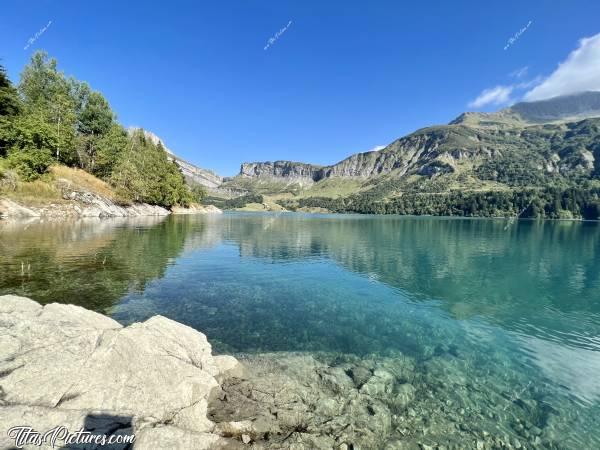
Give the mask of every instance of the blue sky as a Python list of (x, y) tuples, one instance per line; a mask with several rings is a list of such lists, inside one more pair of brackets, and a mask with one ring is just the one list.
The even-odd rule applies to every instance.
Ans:
[[(63, 0), (29, 1), (3, 0), (0, 24), (0, 57), (14, 82), (34, 50), (42, 49), (58, 59), (60, 68), (104, 93), (124, 126), (139, 125), (159, 135), (173, 151), (190, 161), (224, 175), (236, 174), (241, 162), (284, 159), (322, 164), (334, 163), (355, 152), (370, 150), (426, 125), (446, 123), (465, 110), (493, 110), (518, 99), (553, 76), (537, 93), (528, 93), (530, 98), (549, 96), (576, 72), (599, 54), (592, 48), (557, 76), (556, 69), (580, 44), (580, 39), (600, 34), (600, 3), (596, 1), (424, 1), (414, 2), (382, 1), (255, 1), (251, 0), (203, 2), (114, 1), (90, 2)], [(24, 46), (51, 21), (50, 25), (26, 51)], [(265, 50), (269, 40), (287, 25), (287, 29)]]

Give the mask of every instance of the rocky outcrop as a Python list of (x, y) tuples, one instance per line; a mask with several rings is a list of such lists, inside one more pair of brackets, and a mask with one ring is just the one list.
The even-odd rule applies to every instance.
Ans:
[(0, 199), (0, 219), (14, 220), (40, 218), (56, 219), (69, 218), (99, 218), (122, 217), (166, 216), (172, 213), (177, 214), (192, 214), (223, 213), (220, 209), (212, 205), (193, 205), (188, 208), (174, 206), (171, 210), (159, 206), (142, 203), (134, 203), (130, 205), (120, 205), (109, 199), (98, 194), (83, 190), (63, 187), (62, 193), (64, 202), (60, 202), (45, 204), (41, 206), (23, 205), (7, 198)]
[(174, 206), (170, 209), (172, 214), (181, 215), (206, 214), (222, 214), (223, 211), (213, 205), (192, 205), (189, 207), (184, 207)]
[(164, 216), (170, 214), (170, 211), (159, 206), (140, 203), (127, 206), (120, 206), (100, 196), (90, 193), (86, 193), (82, 195), (74, 195), (71, 202), (54, 203), (46, 204), (42, 206), (25, 206), (9, 199), (0, 199), (0, 219), (10, 219), (45, 218), (57, 219), (66, 218), (81, 218), (94, 217), (98, 218), (119, 217)]
[(135, 449), (185, 449), (234, 448), (241, 443), (218, 434), (216, 424), (207, 418), (208, 404), (220, 389), (219, 383), (232, 376), (241, 376), (244, 370), (234, 358), (227, 356), (212, 356), (210, 345), (203, 334), (188, 327), (160, 316), (124, 327), (112, 319), (73, 305), (51, 304), (43, 306), (29, 299), (9, 295), (0, 297), (0, 448), (12, 448), (16, 443), (6, 433), (12, 427), (29, 426), (41, 433), (63, 425), (72, 433), (84, 428), (98, 434), (135, 435)]
[(422, 170), (425, 165), (437, 160), (447, 163), (457, 160), (470, 158), (480, 154), (484, 146), (478, 139), (478, 135), (476, 131), (464, 126), (440, 126), (420, 130), (406, 137), (397, 140), (381, 150), (359, 153), (353, 155), (333, 165), (324, 167), (308, 164), (283, 161), (259, 163), (246, 163), (241, 165), (240, 177), (267, 177), (291, 180), (300, 179), (315, 182), (331, 177), (352, 177), (367, 178), (394, 172), (401, 176), (409, 173), (417, 173)]
[(265, 162), (243, 163), (240, 170), (240, 175), (250, 177), (265, 177), (286, 178), (291, 180), (306, 181), (317, 181), (322, 178), (322, 166), (310, 164), (287, 161), (276, 161), (274, 162)]
[(224, 179), (212, 171), (198, 167), (174, 155), (169, 153), (168, 158), (176, 162), (187, 181), (190, 182), (202, 185), (212, 191), (218, 188), (223, 183)]

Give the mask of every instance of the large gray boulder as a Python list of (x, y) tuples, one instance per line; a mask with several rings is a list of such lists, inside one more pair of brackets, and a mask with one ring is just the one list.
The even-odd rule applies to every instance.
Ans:
[(6, 434), (12, 427), (29, 426), (41, 433), (63, 425), (73, 433), (83, 427), (96, 433), (119, 434), (135, 434), (135, 449), (187, 448), (235, 448), (240, 443), (215, 434), (215, 424), (207, 418), (208, 402), (220, 389), (218, 380), (243, 374), (239, 364), (233, 357), (213, 357), (210, 344), (203, 334), (191, 328), (160, 316), (124, 327), (112, 319), (77, 306), (57, 304), (41, 305), (29, 299), (15, 296), (0, 296), (0, 448), (13, 448), (16, 442)]

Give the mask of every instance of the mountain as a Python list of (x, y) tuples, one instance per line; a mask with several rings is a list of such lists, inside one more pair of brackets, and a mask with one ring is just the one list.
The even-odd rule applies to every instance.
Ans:
[(533, 123), (546, 123), (552, 121), (572, 121), (585, 118), (594, 117), (600, 117), (600, 92), (584, 92), (576, 94), (563, 96), (540, 101), (530, 102), (523, 102), (515, 104), (509, 109), (520, 115), (523, 120)]
[(594, 144), (596, 121), (575, 122), (563, 121), (574, 118), (600, 116), (600, 92), (589, 92), (536, 102), (520, 103), (496, 113), (464, 113), (448, 125), (427, 127), (397, 140), (380, 150), (355, 154), (333, 165), (323, 166), (285, 161), (249, 163), (243, 163), (238, 177), (279, 180), (308, 185), (332, 177), (354, 177), (371, 178), (392, 173), (399, 178), (409, 175), (429, 176), (454, 173), (469, 166), (484, 166), (490, 161), (504, 161), (507, 165), (512, 160), (522, 160), (526, 155), (530, 158), (527, 165), (549, 173), (568, 175), (573, 172), (591, 170), (595, 167)]
[(524, 126), (534, 124), (569, 122), (594, 117), (600, 117), (600, 92), (590, 91), (556, 97), (545, 100), (529, 102), (521, 102), (495, 113), (464, 113), (449, 124), (462, 124), (474, 126), (490, 126), (494, 127), (511, 126)]
[(298, 162), (284, 161), (277, 161), (273, 162), (242, 163), (239, 176), (246, 177), (263, 177), (286, 178), (292, 181), (295, 181), (301, 184), (310, 183), (318, 180), (322, 178), (321, 174), (322, 166)]
[[(223, 178), (210, 170), (201, 168), (179, 157), (165, 145), (164, 141), (155, 134), (147, 130), (143, 130), (146, 137), (156, 144), (161, 143), (161, 144), (167, 153), (169, 158), (177, 163), (185, 178), (192, 183), (199, 184), (211, 190), (217, 189), (223, 182)], [(128, 130), (130, 133), (138, 128), (130, 127)]]
[[(600, 171), (600, 92), (586, 92), (537, 102), (523, 102), (494, 113), (465, 113), (447, 125), (427, 127), (396, 140), (381, 150), (354, 154), (336, 164), (325, 166), (285, 161), (249, 163), (242, 164), (239, 175), (224, 183), (223, 187), (244, 189), (248, 191), (286, 199), (286, 206), (303, 203), (299, 199), (315, 197), (346, 198), (359, 196), (372, 202), (386, 202), (407, 194), (446, 194), (457, 191), (474, 192), (520, 191), (537, 188), (580, 186), (583, 182), (596, 183)], [(288, 194), (295, 196), (290, 201)]]

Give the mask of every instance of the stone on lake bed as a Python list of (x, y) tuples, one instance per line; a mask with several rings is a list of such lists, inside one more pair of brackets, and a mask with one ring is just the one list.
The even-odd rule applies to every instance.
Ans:
[(414, 400), (415, 396), (416, 389), (410, 384), (402, 384), (396, 388), (396, 395), (394, 401), (395, 404), (400, 407), (405, 407), (409, 404)]
[(354, 382), (356, 387), (359, 388), (363, 386), (370, 378), (372, 375), (372, 371), (366, 367), (358, 366), (348, 370), (350, 376)]

